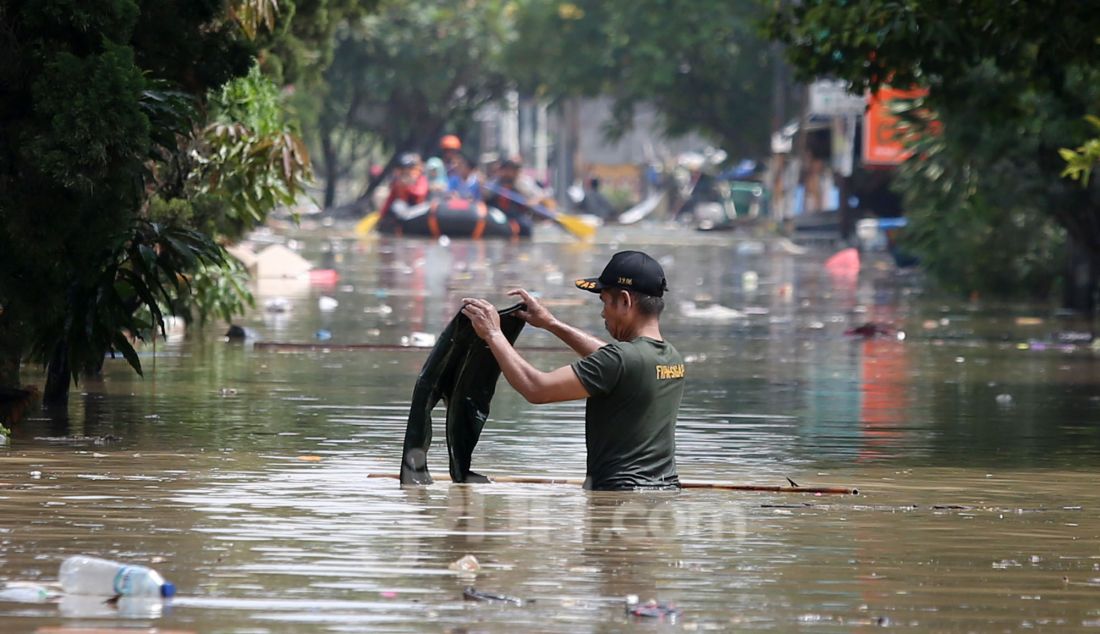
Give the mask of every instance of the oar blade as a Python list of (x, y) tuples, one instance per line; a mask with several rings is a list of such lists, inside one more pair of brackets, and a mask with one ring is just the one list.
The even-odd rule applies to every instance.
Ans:
[(565, 214), (559, 214), (554, 217), (554, 221), (573, 235), (584, 240), (590, 240), (596, 235), (596, 227), (589, 223), (578, 217)]
[(358, 236), (366, 236), (372, 231), (377, 224), (380, 218), (380, 213), (376, 211), (368, 214), (361, 219), (356, 225), (354, 231)]

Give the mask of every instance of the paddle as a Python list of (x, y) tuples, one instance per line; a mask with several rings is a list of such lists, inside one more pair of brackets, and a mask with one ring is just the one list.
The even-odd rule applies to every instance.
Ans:
[(632, 224), (641, 220), (650, 214), (657, 206), (664, 194), (665, 193), (661, 192), (650, 196), (638, 204), (619, 215), (618, 220), (619, 224)]
[(369, 213), (357, 222), (354, 231), (358, 236), (364, 236), (370, 233), (376, 226), (381, 216), (379, 211), (376, 211)]
[[(406, 221), (425, 213), (430, 209), (431, 203), (426, 202), (410, 206), (400, 201), (395, 201), (390, 210), (393, 215), (402, 221)], [(356, 224), (355, 231), (357, 235), (364, 236), (368, 234), (374, 229), (381, 217), (380, 212), (376, 211), (367, 215)]]
[(538, 216), (549, 219), (576, 237), (582, 239), (591, 239), (595, 234), (596, 228), (577, 217), (553, 211), (533, 202), (529, 202), (509, 192), (486, 183), (481, 186), (489, 191), (509, 200), (529, 210)]

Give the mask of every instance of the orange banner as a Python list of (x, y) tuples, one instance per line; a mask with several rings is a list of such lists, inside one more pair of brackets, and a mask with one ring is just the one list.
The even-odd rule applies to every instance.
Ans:
[(883, 87), (876, 93), (868, 95), (868, 107), (864, 117), (862, 152), (863, 164), (890, 166), (898, 165), (907, 159), (911, 154), (904, 149), (901, 139), (897, 137), (895, 129), (897, 118), (889, 111), (889, 101), (896, 99), (910, 99), (926, 96), (928, 92), (926, 88), (903, 90), (887, 87)]

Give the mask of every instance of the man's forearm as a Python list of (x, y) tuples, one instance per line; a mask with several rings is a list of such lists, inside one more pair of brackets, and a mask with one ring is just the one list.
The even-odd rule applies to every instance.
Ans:
[(583, 357), (587, 356), (607, 344), (598, 338), (586, 332), (556, 319), (545, 329), (565, 343), (579, 355)]
[(495, 333), (486, 341), (507, 382), (528, 401), (535, 402), (538, 383), (538, 377), (541, 372), (524, 359), (507, 340), (502, 333)]

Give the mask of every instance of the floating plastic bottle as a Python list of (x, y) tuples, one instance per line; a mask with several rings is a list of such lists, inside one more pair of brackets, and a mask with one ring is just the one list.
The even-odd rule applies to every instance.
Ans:
[(10, 582), (0, 589), (0, 601), (5, 601), (25, 603), (43, 603), (55, 598), (58, 593), (44, 585), (25, 582)]
[(175, 586), (163, 579), (159, 573), (145, 566), (124, 564), (94, 557), (80, 555), (70, 557), (63, 561), (60, 567), (59, 580), (65, 593), (84, 595), (146, 597), (160, 597), (167, 598), (175, 595)]

